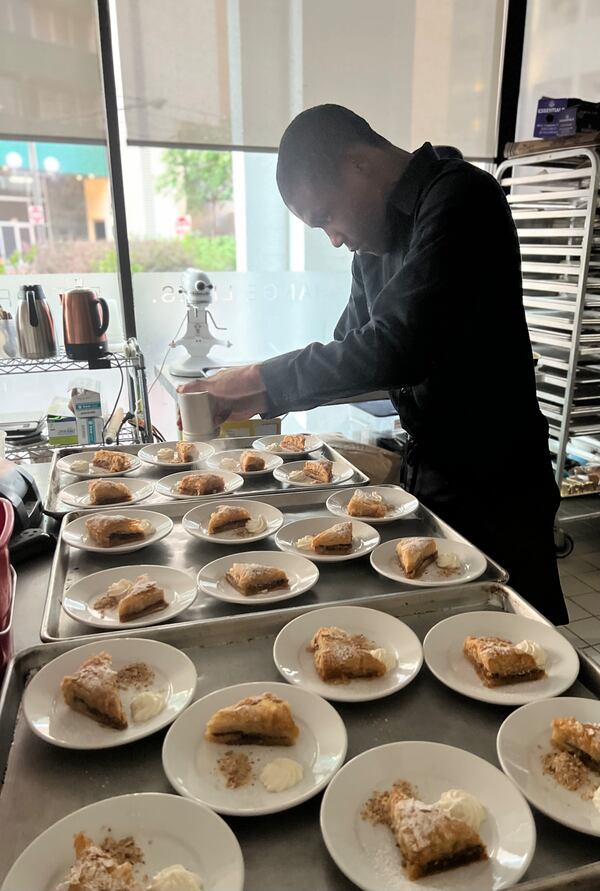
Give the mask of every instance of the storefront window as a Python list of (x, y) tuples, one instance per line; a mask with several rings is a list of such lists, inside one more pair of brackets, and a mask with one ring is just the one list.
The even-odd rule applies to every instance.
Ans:
[(528, 0), (527, 15), (516, 139), (532, 139), (538, 99), (544, 96), (556, 98), (575, 97), (592, 101), (600, 101), (600, 4), (595, 0)]

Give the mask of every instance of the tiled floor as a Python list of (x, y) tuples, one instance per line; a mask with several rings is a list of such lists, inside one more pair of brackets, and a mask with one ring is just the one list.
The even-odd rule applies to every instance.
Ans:
[(563, 529), (573, 538), (575, 545), (571, 555), (558, 561), (559, 571), (569, 613), (570, 623), (562, 629), (564, 634), (578, 649), (582, 649), (600, 664), (600, 519), (582, 520), (564, 524)]

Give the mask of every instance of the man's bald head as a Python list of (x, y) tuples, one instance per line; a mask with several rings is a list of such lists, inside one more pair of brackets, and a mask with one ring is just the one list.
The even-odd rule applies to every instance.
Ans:
[(338, 176), (343, 160), (349, 150), (357, 146), (370, 146), (382, 148), (391, 144), (372, 129), (366, 120), (343, 106), (332, 104), (324, 104), (303, 111), (289, 124), (280, 142), (277, 168), (277, 184), (286, 205), (298, 185), (304, 184), (317, 185), (322, 182), (330, 182)]

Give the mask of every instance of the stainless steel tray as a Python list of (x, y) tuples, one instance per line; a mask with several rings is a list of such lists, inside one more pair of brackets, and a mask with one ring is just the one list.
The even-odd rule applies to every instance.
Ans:
[[(58, 460), (62, 457), (82, 451), (94, 450), (94, 447), (67, 447), (53, 451), (49, 480), (43, 508), (45, 513), (59, 519), (74, 509), (60, 500), (60, 490), (77, 481), (76, 477), (60, 471), (57, 466)], [(277, 480), (270, 474), (253, 479), (246, 479), (242, 488), (236, 492), (236, 497), (258, 494), (277, 493), (292, 489), (288, 485)], [(338, 487), (359, 486), (369, 483), (369, 478), (334, 449), (325, 443), (322, 448), (311, 453), (311, 458), (324, 458), (341, 463), (353, 469), (353, 475)], [(175, 465), (172, 470), (143, 462), (140, 467), (127, 476), (131, 478), (141, 478), (156, 482), (170, 473), (178, 472)], [(217, 451), (250, 448), (256, 437), (236, 437), (232, 438), (218, 438), (209, 441)], [(172, 503), (174, 499), (170, 499), (156, 492), (147, 499), (134, 507), (147, 507)], [(109, 447), (109, 450), (116, 450), (135, 455), (143, 448), (143, 444), (134, 444), (121, 446)], [(204, 497), (189, 499), (189, 503), (200, 503), (207, 499)], [(204, 468), (206, 464), (199, 462), (195, 467)], [(310, 488), (319, 489), (317, 484)]]
[[(121, 565), (158, 564), (189, 570), (196, 574), (203, 565), (227, 554), (250, 550), (277, 550), (273, 537), (245, 545), (242, 539), (237, 547), (211, 544), (190, 536), (182, 527), (181, 518), (194, 506), (186, 501), (175, 501), (159, 509), (174, 520), (175, 525), (171, 534), (157, 544), (129, 554), (101, 555), (71, 548), (60, 537), (54, 558), (40, 634), (42, 640), (51, 641), (98, 633), (98, 629), (89, 628), (70, 618), (61, 608), (63, 594), (74, 582), (99, 570)], [(295, 605), (316, 605), (355, 598), (369, 594), (383, 594), (412, 589), (410, 585), (383, 578), (373, 570), (367, 557), (333, 564), (319, 563), (320, 578), (316, 586), (293, 601)], [(332, 516), (324, 505), (332, 490), (296, 489), (281, 494), (252, 498), (277, 506), (284, 514), (286, 522), (311, 516)], [(460, 540), (465, 540), (421, 504), (416, 512), (396, 522), (377, 526), (383, 541), (403, 535), (431, 535)], [(219, 601), (200, 592), (194, 604), (172, 621), (178, 624), (198, 622), (214, 618), (265, 610), (271, 607), (246, 606)], [(483, 579), (506, 581), (507, 573), (488, 557), (488, 566)], [(78, 511), (67, 515), (63, 524), (85, 512)], [(213, 496), (210, 500), (218, 504), (221, 499)], [(135, 507), (144, 508), (145, 502)], [(399, 487), (383, 486), (378, 489)]]
[[(19, 705), (29, 677), (52, 659), (88, 640), (84, 639), (43, 645), (21, 652), (9, 668), (0, 702), (0, 769), (6, 778), (0, 797), (0, 824), (3, 828), (0, 850), (0, 879), (27, 844), (58, 819), (87, 804), (118, 794), (148, 791), (171, 792), (161, 766), (161, 749), (164, 731), (120, 749), (90, 753), (65, 750), (45, 743), (28, 730)], [(403, 739), (428, 739), (468, 749), (496, 765), (495, 735), (509, 710), (462, 697), (440, 684), (424, 666), (416, 680), (397, 694), (375, 702), (335, 704), (348, 730), (348, 759), (372, 747)], [(272, 817), (227, 819), (242, 846), (246, 867), (246, 891), (326, 891), (350, 891), (354, 886), (340, 873), (326, 851), (319, 829), (320, 796), (300, 806)], [(291, 608), (210, 621), (201, 626), (188, 624), (139, 629), (129, 636), (156, 639), (184, 649), (198, 668), (197, 698), (225, 686), (252, 680), (281, 681), (272, 659), (273, 638), (286, 623), (312, 607)], [(454, 613), (483, 609), (511, 611), (547, 621), (505, 585), (475, 582), (465, 586), (355, 600), (356, 604), (376, 608), (401, 618), (422, 638), (434, 624)], [(598, 839), (568, 830), (536, 812), (537, 849), (526, 879), (538, 880), (518, 888), (542, 891), (568, 887), (557, 882), (557, 873), (574, 869), (578, 891), (596, 891), (600, 885), (600, 863), (586, 867), (598, 857)], [(585, 697), (600, 696), (600, 670), (581, 654), (580, 678), (568, 693)]]

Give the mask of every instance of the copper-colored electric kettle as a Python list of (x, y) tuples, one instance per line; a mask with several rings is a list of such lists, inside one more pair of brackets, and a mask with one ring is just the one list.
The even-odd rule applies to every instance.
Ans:
[(97, 295), (93, 290), (84, 288), (75, 288), (60, 294), (63, 316), (63, 325), (65, 349), (68, 357), (78, 360), (88, 360), (102, 357), (108, 353), (108, 340), (106, 334), (109, 322), (109, 311), (106, 301)]

